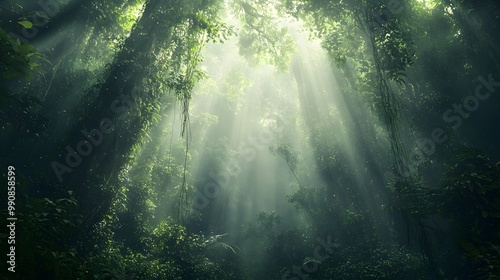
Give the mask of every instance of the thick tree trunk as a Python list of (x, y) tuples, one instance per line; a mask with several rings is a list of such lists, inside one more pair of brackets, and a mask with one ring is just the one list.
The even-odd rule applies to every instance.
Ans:
[(172, 26), (161, 28), (155, 20), (161, 12), (167, 10), (161, 4), (162, 0), (153, 0), (148, 3), (143, 15), (111, 66), (106, 79), (94, 101), (83, 111), (87, 113), (73, 127), (70, 131), (68, 139), (62, 143), (59, 163), (67, 167), (59, 167), (58, 174), (64, 188), (73, 189), (76, 193), (83, 211), (92, 222), (98, 220), (103, 209), (107, 209), (111, 202), (114, 193), (113, 186), (117, 181), (117, 173), (126, 162), (129, 154), (133, 146), (140, 137), (145, 122), (151, 116), (138, 114), (139, 106), (135, 105), (140, 102), (142, 106), (147, 106), (153, 101), (150, 93), (139, 89), (148, 74), (148, 67), (154, 64), (157, 51), (156, 47), (159, 41), (168, 40), (171, 36)]

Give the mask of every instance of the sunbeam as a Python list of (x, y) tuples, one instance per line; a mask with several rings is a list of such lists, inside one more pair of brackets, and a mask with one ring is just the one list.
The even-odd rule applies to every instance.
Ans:
[(320, 1), (298, 0), (88, 0), (8, 0), (0, 2), (0, 160), (4, 186), (0, 216), (6, 224), (0, 232), (0, 250), (7, 256), (1, 279), (105, 279), (210, 280), (383, 279), (394, 280), (499, 279), (500, 218), (500, 132), (497, 128), (500, 80), (499, 1), (490, 0), (364, 0)]

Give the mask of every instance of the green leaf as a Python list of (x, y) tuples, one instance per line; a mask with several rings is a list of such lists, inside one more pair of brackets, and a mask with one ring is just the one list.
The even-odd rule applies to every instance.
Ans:
[(44, 198), (45, 201), (50, 204), (55, 206), (55, 203), (49, 199), (48, 198)]
[(33, 23), (29, 21), (19, 21), (18, 24), (19, 24), (25, 28), (27, 29), (31, 29), (33, 27)]

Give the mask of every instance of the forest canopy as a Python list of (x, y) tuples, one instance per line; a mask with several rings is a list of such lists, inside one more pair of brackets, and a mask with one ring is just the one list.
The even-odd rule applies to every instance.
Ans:
[(6, 224), (0, 232), (0, 249), (3, 255), (2, 279), (323, 279), (500, 279), (500, 132), (497, 124), (500, 86), (500, 3), (496, 1), (446, 0), (121, 0), (4, 0), (0, 5), (0, 163), (3, 186), (0, 217)]

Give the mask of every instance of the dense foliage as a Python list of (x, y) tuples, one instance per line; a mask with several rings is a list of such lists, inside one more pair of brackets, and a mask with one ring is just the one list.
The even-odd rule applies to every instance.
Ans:
[[(10, 264), (2, 261), (1, 279), (468, 279), (500, 279), (500, 134), (497, 128), (500, 78), (500, 6), (496, 1), (440, 0), (376, 0), (319, 1), (305, 0), (123, 0), (9, 1), (0, 4), (0, 160), (3, 182), (7, 182), (7, 166), (15, 166), (16, 251), (15, 274), (7, 270)], [(1, 195), (1, 221), (8, 220), (6, 188)], [(323, 49), (325, 56), (300, 39), (304, 32)], [(4, 232), (0, 231), (0, 252), (12, 250)]]

